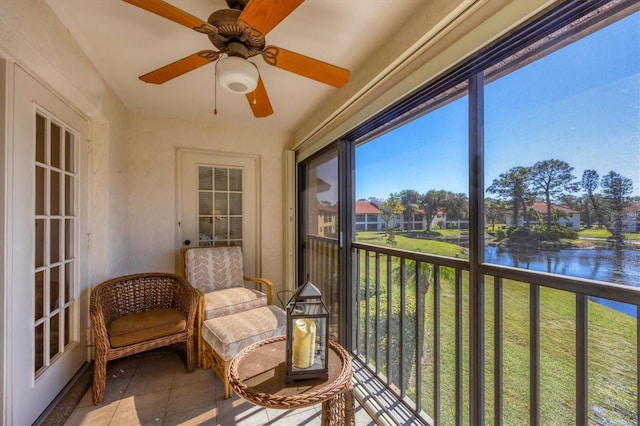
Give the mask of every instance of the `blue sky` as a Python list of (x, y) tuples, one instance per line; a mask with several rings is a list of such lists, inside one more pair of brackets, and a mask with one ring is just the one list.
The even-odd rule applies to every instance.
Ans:
[[(515, 166), (530, 166), (538, 161), (559, 158), (574, 168), (573, 173), (579, 181), (585, 169), (594, 169), (602, 176), (613, 170), (632, 180), (634, 185), (633, 195), (640, 195), (640, 13), (636, 13), (619, 22), (601, 30), (487, 85), (485, 89), (485, 186), (489, 186), (497, 176)], [(391, 193), (406, 189), (414, 189), (421, 193), (435, 188), (468, 194), (467, 123), (467, 96), (357, 148), (356, 155), (356, 199), (372, 197), (385, 198)]]

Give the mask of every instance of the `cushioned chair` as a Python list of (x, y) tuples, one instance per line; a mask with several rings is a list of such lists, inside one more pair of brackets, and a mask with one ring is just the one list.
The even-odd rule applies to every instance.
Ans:
[(187, 372), (193, 371), (195, 362), (194, 343), (193, 335), (198, 303), (198, 292), (180, 276), (166, 273), (146, 273), (123, 276), (106, 281), (92, 289), (90, 301), (90, 313), (95, 343), (95, 360), (93, 386), (93, 402), (96, 404), (102, 401), (106, 382), (106, 369), (108, 361), (160, 347), (176, 344), (186, 347)]
[[(240, 247), (195, 247), (183, 250), (184, 274), (188, 282), (199, 291), (200, 295), (196, 333), (198, 345), (199, 365), (206, 368), (210, 366), (223, 382), (226, 398), (231, 397), (231, 389), (227, 377), (228, 365), (235, 354), (245, 347), (257, 341), (270, 337), (281, 335), (285, 332), (286, 316), (283, 310), (272, 305), (272, 284), (268, 279), (245, 277), (243, 271), (243, 255)], [(246, 287), (246, 283), (259, 283), (264, 291)]]
[[(266, 279), (245, 277), (243, 271), (243, 255), (240, 247), (192, 247), (184, 250), (184, 273), (187, 281), (204, 295), (203, 315), (205, 319), (209, 319), (239, 312), (254, 308), (271, 304), (272, 298), (272, 283)], [(245, 287), (245, 282), (259, 283), (265, 287), (264, 292), (254, 289)]]
[[(200, 299), (196, 329), (198, 346), (198, 364), (203, 367), (202, 348), (202, 336), (201, 327), (204, 321), (214, 318), (241, 312), (271, 304), (272, 300), (272, 284), (268, 279), (244, 277), (244, 262), (241, 247), (233, 247), (194, 247), (183, 250), (183, 261), (184, 275), (189, 283), (200, 293)], [(251, 288), (245, 287), (245, 282), (264, 284), (264, 292)]]

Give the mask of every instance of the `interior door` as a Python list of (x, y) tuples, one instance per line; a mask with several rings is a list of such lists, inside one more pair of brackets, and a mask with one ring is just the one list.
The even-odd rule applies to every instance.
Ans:
[(244, 271), (246, 276), (259, 276), (261, 271), (260, 258), (260, 197), (258, 181), (259, 171), (259, 156), (253, 155), (183, 149), (178, 149), (178, 190), (179, 194), (178, 233), (178, 247), (182, 248), (198, 246), (241, 246), (244, 258)]
[(85, 158), (88, 122), (19, 67), (13, 65), (13, 137), (9, 144), (7, 226), (8, 267), (7, 274), (8, 350), (9, 392), (5, 396), (7, 424), (32, 424), (87, 360), (86, 332), (88, 325), (87, 291), (81, 291), (81, 285), (87, 282), (85, 247), (79, 243), (80, 235), (86, 235)]

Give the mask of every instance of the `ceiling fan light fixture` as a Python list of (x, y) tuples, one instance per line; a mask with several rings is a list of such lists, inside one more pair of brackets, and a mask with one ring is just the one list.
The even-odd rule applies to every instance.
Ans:
[(219, 60), (216, 67), (217, 78), (223, 88), (233, 93), (243, 94), (253, 92), (256, 88), (258, 83), (259, 75), (257, 68), (252, 62), (240, 57), (229, 56)]

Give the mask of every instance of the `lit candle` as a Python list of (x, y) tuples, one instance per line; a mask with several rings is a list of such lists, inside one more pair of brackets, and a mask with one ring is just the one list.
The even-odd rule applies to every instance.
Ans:
[(315, 337), (316, 325), (311, 319), (299, 319), (295, 321), (293, 344), (293, 366), (297, 368), (308, 368), (313, 365), (314, 361)]

